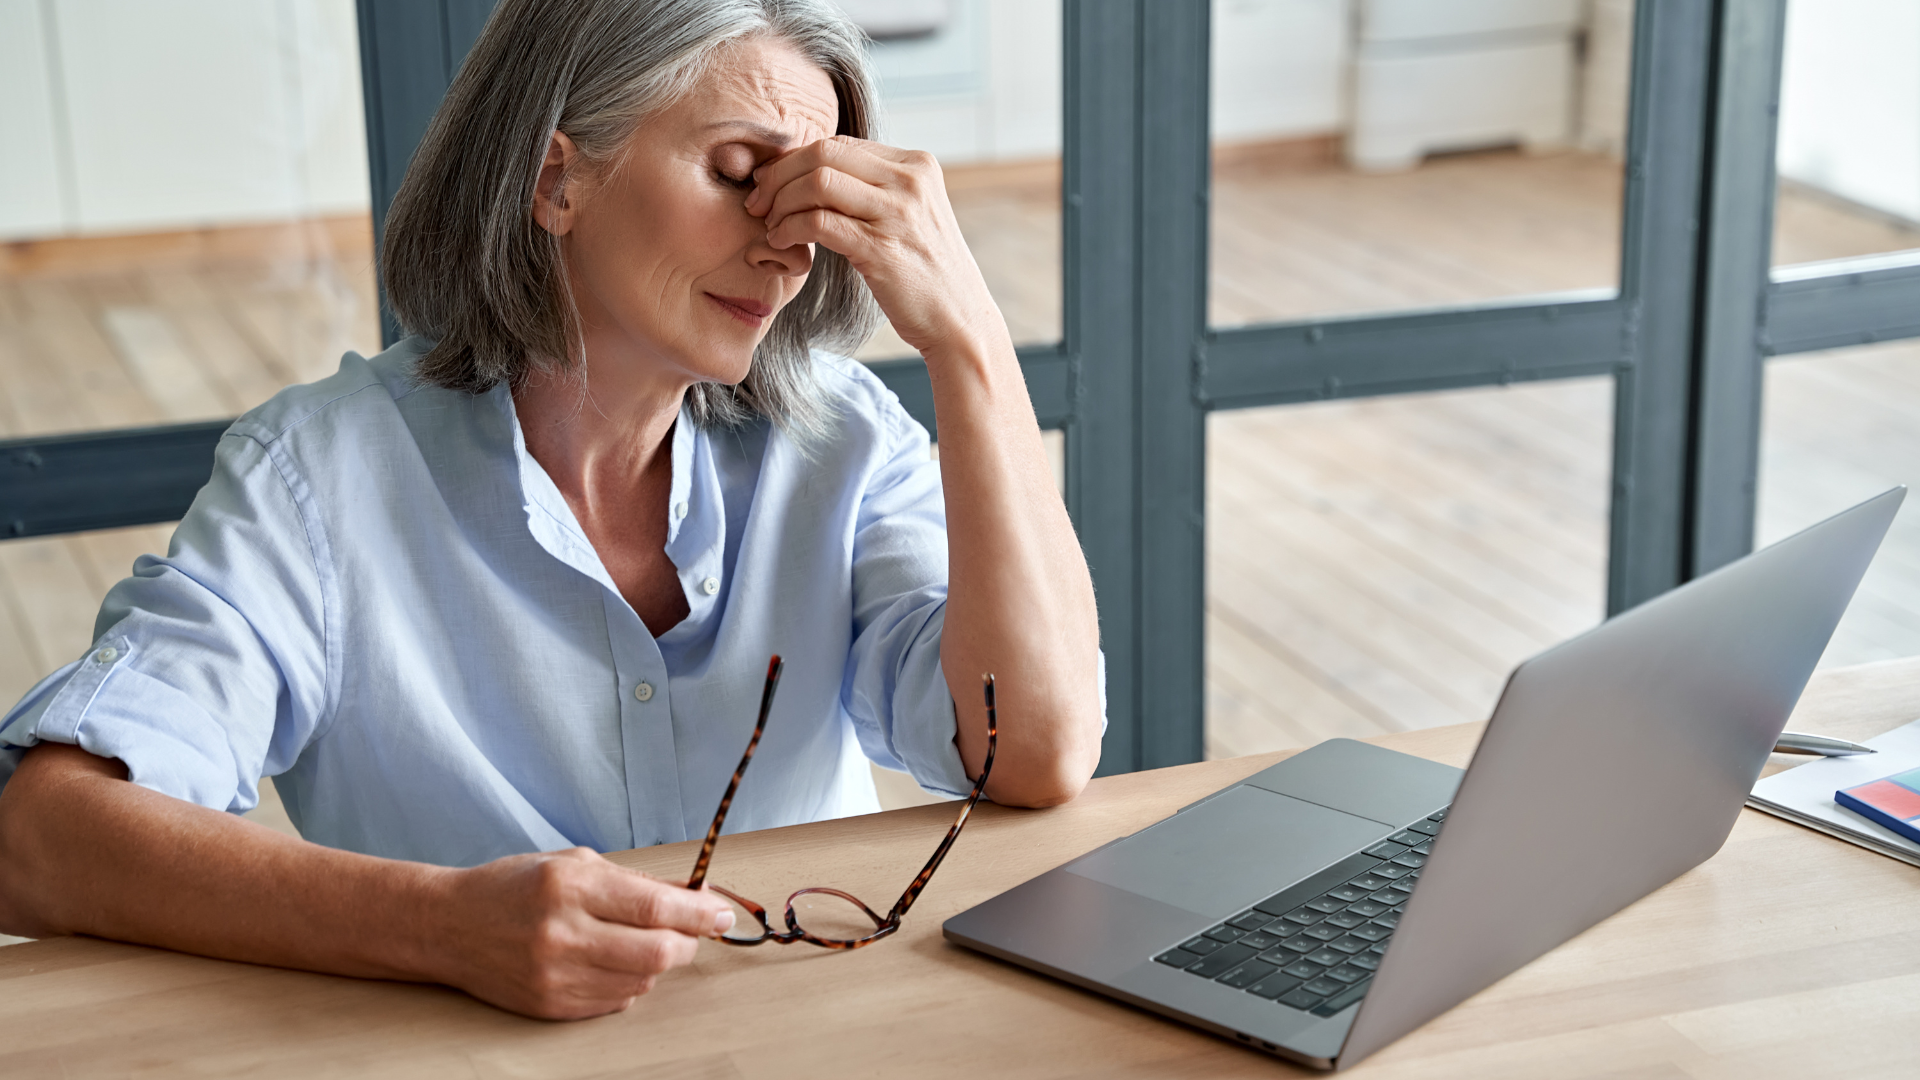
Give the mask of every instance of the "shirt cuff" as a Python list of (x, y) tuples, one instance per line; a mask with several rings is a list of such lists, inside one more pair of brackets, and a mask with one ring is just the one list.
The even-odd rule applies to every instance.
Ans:
[[(939, 669), (936, 650), (927, 650), (934, 654), (932, 677), (912, 681), (920, 688), (920, 701), (895, 702), (896, 718), (893, 742), (898, 758), (918, 785), (926, 791), (955, 798), (965, 798), (973, 788), (955, 742), (957, 720), (954, 701)], [(900, 717), (912, 717), (911, 722), (898, 722)]]
[(98, 757), (116, 759), (127, 767), (130, 781), (161, 793), (221, 811), (233, 809), (239, 790), (236, 767), (224, 732), (200, 706), (176, 689), (137, 670), (132, 663), (137, 650), (126, 636), (99, 641), (87, 656), (41, 683), (0, 727), (0, 783), (11, 776), (25, 750), (44, 741), (76, 746)]

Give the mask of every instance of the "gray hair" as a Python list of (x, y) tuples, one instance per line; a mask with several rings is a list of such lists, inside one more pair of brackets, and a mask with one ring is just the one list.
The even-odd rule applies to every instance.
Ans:
[[(873, 136), (875, 97), (861, 31), (823, 0), (501, 0), (427, 130), (391, 207), (381, 250), (382, 278), (389, 304), (405, 327), (433, 342), (414, 370), (420, 381), (478, 394), (502, 382), (515, 386), (534, 370), (565, 371), (578, 367), (582, 345), (559, 239), (538, 226), (531, 215), (540, 170), (554, 130), (567, 134), (591, 168), (606, 169), (642, 121), (685, 95), (727, 44), (758, 37), (782, 40), (827, 73), (839, 103), (838, 135)], [(688, 390), (689, 413), (700, 426), (737, 426), (758, 415), (802, 436), (824, 431), (829, 415), (813, 373), (812, 347), (849, 353), (871, 334), (880, 316), (864, 282), (842, 255), (821, 248), (802, 291), (775, 316), (739, 386), (701, 382)]]

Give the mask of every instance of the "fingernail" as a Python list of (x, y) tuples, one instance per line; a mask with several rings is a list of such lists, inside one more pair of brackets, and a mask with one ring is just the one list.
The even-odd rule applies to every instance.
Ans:
[(724, 910), (717, 913), (714, 920), (714, 932), (716, 936), (724, 934), (735, 925), (735, 917), (731, 911)]

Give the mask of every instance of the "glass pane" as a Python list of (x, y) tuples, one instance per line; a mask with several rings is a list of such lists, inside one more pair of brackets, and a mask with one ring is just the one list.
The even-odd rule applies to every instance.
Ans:
[[(848, 4), (848, 9), (876, 39), (871, 53), (881, 81), (882, 139), (895, 145), (929, 151), (939, 158), (959, 224), (1018, 344), (1053, 343), (1061, 338), (1061, 248), (1060, 187), (1062, 47), (1060, 4), (1013, 0), (952, 0), (943, 4)], [(865, 361), (911, 356), (913, 351), (888, 327), (856, 354)]]
[(164, 553), (173, 525), (157, 525), (66, 535), (0, 541), (0, 703), (0, 711), (12, 705), (39, 679), (82, 655), (93, 641), (93, 624), (101, 601), (112, 585), (129, 574), (135, 558), (144, 553)]
[[(1767, 362), (1756, 540), (1764, 546), (1895, 485), (1920, 483), (1920, 343), (1910, 341), (1806, 354)], [(1920, 511), (1910, 493), (1822, 659), (1822, 668), (1920, 654)]]
[(0, 202), (0, 437), (221, 418), (242, 412), (287, 384), (333, 372), (343, 351), (378, 349), (354, 0), (301, 0), (297, 3), (135, 4), (71, 0), (65, 3), (0, 5), (0, 104), (9, 138)]
[(1308, 745), (1335, 736), (1358, 737), (1487, 718), (1509, 672), (1519, 661), (1599, 622), (1604, 612), (1610, 475), (1612, 387), (1608, 379), (1581, 380), (1216, 413), (1209, 420), (1206, 753), (1223, 757)]
[(1920, 5), (1854, 0), (1790, 0), (1787, 11), (1777, 152), (1779, 180), (1773, 262), (1784, 265), (1920, 248), (1920, 64), (1915, 63), (1915, 49), (1920, 46)]
[(1565, 290), (1616, 289), (1632, 14), (1628, 0), (1410, 3), (1362, 0), (1213, 0), (1213, 184), (1209, 320), (1221, 327), (1411, 307), (1429, 307)]

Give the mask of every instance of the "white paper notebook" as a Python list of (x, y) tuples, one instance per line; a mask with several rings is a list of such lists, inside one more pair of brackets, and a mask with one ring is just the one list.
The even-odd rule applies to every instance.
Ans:
[(1862, 784), (1920, 766), (1920, 721), (1915, 721), (1866, 742), (1877, 754), (1815, 759), (1757, 782), (1747, 802), (1750, 806), (1908, 863), (1920, 866), (1920, 845), (1837, 805), (1833, 798), (1835, 791)]

